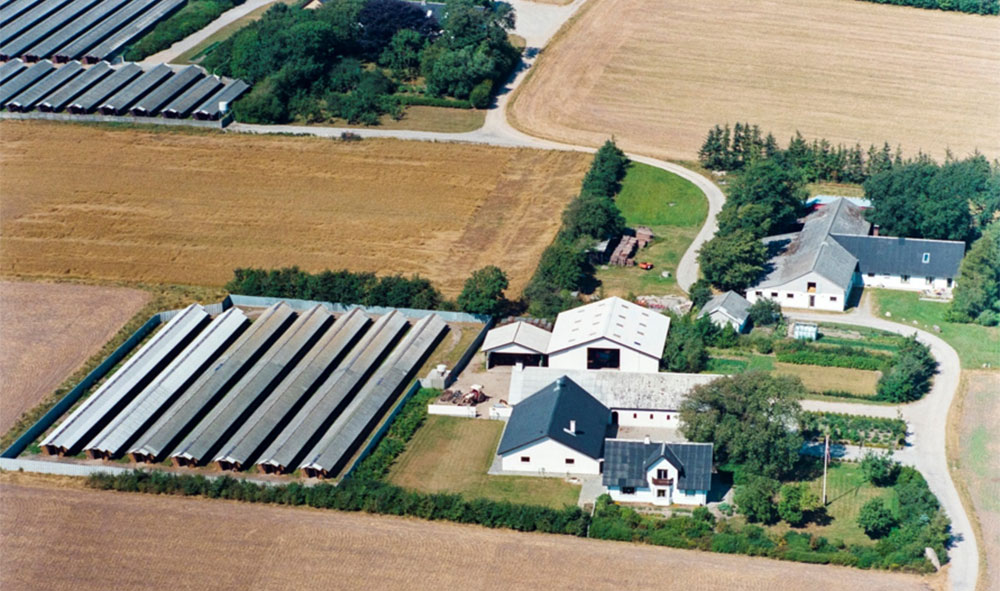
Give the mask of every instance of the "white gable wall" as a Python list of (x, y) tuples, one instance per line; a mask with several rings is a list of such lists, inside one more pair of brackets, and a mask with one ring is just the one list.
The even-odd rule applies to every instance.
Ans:
[(723, 327), (727, 324), (731, 326), (738, 332), (742, 332), (745, 325), (746, 321), (741, 324), (721, 309), (717, 309), (708, 315), (711, 320), (718, 326)]
[[(542, 473), (553, 476), (560, 476), (568, 474), (580, 474), (595, 475), (600, 473), (600, 464), (598, 460), (570, 448), (547, 437), (537, 442), (529, 444), (503, 454), (501, 460), (501, 467), (504, 472), (528, 472), (536, 474)], [(572, 464), (566, 461), (572, 459)]]
[(927, 276), (910, 276), (906, 282), (901, 275), (873, 274), (856, 274), (856, 281), (866, 287), (881, 288), (906, 291), (920, 292), (926, 290), (951, 292), (955, 285), (954, 279), (950, 286), (947, 278), (940, 278), (934, 277), (928, 282)]
[[(650, 373), (658, 373), (660, 359), (621, 345), (607, 338), (600, 338), (588, 343), (582, 344), (557, 352), (549, 353), (549, 368), (573, 370), (587, 370), (587, 348), (616, 349), (620, 351), (620, 364), (619, 371)], [(605, 371), (614, 371), (612, 368)]]
[[(691, 505), (705, 505), (707, 501), (707, 491), (685, 490), (679, 490), (675, 487), (678, 480), (677, 469), (665, 459), (662, 458), (647, 470), (646, 486), (635, 488), (634, 492), (626, 494), (620, 487), (614, 486), (605, 487), (614, 502), (650, 504), (660, 506), (668, 506), (672, 504)], [(667, 477), (673, 481), (674, 485), (659, 485), (652, 483), (660, 469), (667, 470)]]
[[(759, 299), (766, 298), (776, 300), (782, 308), (800, 308), (833, 311), (843, 311), (846, 306), (846, 301), (850, 291), (850, 287), (845, 291), (834, 283), (817, 273), (813, 272), (782, 285), (750, 288), (747, 292), (747, 299), (752, 305)], [(808, 285), (811, 281), (817, 284), (814, 293), (808, 293)], [(814, 296), (814, 305), (810, 307), (810, 296)]]

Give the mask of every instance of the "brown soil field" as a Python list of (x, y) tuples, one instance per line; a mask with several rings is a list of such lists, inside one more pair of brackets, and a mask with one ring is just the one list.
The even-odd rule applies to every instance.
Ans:
[(423, 275), (454, 297), (472, 270), (494, 263), (507, 271), (514, 296), (526, 285), (542, 251), (555, 237), (563, 208), (577, 191), (590, 158), (587, 154), (453, 144), (383, 140), (343, 142), (326, 139), (142, 130), (31, 122), (0, 123), (0, 196), (0, 274), (83, 277), (197, 285), (223, 285), (240, 266), (275, 267), (297, 265), (308, 271), (335, 269)]
[(878, 371), (861, 370), (846, 368), (824, 367), (775, 362), (774, 367), (776, 373), (799, 377), (809, 391), (818, 392), (837, 390), (849, 392), (853, 394), (875, 396), (877, 384), (882, 374)]
[(4, 557), (0, 588), (21, 590), (160, 589), (289, 589), (318, 588), (412, 590), (431, 589), (648, 589), (652, 578), (667, 577), (675, 587), (703, 590), (912, 590), (929, 588), (929, 579), (911, 576), (634, 545), (390, 517), (176, 497), (164, 497), (74, 489), (56, 481), (52, 486), (7, 474), (0, 485), (0, 549)]
[(980, 570), (979, 589), (1000, 589), (1000, 463), (996, 460), (1000, 453), (1000, 434), (997, 430), (1000, 420), (1000, 371), (972, 371), (966, 370), (962, 372), (963, 390), (958, 403), (953, 408), (950, 429), (949, 454), (952, 460), (953, 471), (963, 495), (967, 510), (974, 522), (978, 522), (978, 544), (985, 561)]
[(783, 146), (797, 129), (808, 138), (828, 138), (832, 143), (900, 145), (906, 154), (926, 153), (941, 159), (948, 147), (959, 157), (978, 149), (991, 158), (1000, 157), (1000, 39), (997, 18), (839, 0), (775, 0), (749, 3), (741, 0), (592, 0), (545, 51), (509, 109), (512, 122), (521, 130), (560, 141), (597, 145), (613, 134), (624, 149), (665, 158), (693, 160), (712, 125), (748, 121), (774, 133)]
[(21, 414), (38, 404), (117, 332), (123, 325), (141, 309), (150, 296), (147, 292), (134, 289), (67, 284), (2, 281), (0, 285), (0, 405), (0, 433), (10, 428)]

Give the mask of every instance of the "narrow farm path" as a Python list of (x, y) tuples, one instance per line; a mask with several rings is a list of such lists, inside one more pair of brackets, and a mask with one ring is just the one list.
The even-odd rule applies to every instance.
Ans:
[(148, 56), (140, 63), (144, 65), (153, 65), (163, 63), (170, 63), (224, 27), (260, 8), (276, 2), (276, 0), (247, 0), (246, 2), (231, 9), (222, 14), (208, 25), (185, 38), (175, 43), (168, 48), (155, 54)]
[(917, 468), (926, 479), (930, 488), (939, 499), (952, 522), (952, 530), (956, 543), (950, 552), (951, 560), (949, 575), (950, 588), (956, 591), (974, 591), (978, 577), (979, 561), (977, 541), (968, 516), (949, 472), (946, 449), (947, 416), (960, 383), (961, 364), (957, 352), (941, 338), (931, 333), (877, 317), (871, 311), (866, 298), (861, 306), (844, 315), (815, 314), (792, 312), (785, 313), (791, 319), (812, 322), (835, 321), (839, 323), (883, 330), (906, 336), (915, 335), (918, 341), (928, 346), (939, 365), (930, 393), (917, 402), (896, 406), (876, 406), (844, 402), (804, 401), (802, 406), (807, 410), (896, 418), (900, 413), (908, 426), (908, 439), (912, 444), (896, 455), (898, 459)]

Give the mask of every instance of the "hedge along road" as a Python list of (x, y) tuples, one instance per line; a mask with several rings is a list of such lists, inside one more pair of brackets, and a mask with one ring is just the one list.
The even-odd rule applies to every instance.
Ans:
[[(805, 401), (806, 409), (870, 416), (887, 414), (894, 419), (900, 411), (913, 432), (911, 450), (900, 454), (903, 459), (917, 467), (941, 502), (952, 521), (952, 530), (957, 542), (951, 551), (950, 588), (956, 591), (974, 591), (978, 575), (978, 551), (975, 536), (948, 470), (945, 437), (948, 411), (959, 384), (960, 365), (957, 353), (944, 341), (929, 333), (872, 317), (870, 311), (860, 309), (848, 314), (834, 316), (788, 314), (801, 320), (828, 321), (834, 317), (838, 322), (877, 328), (905, 335), (914, 334), (928, 346), (941, 367), (930, 393), (920, 401), (900, 407), (876, 407), (858, 404)], [(556, 32), (587, 0), (577, 0), (568, 6), (560, 7), (513, 0), (520, 22), (538, 22), (537, 12), (544, 7), (547, 26), (528, 28), (519, 23), (514, 32), (526, 38), (528, 49), (520, 69), (500, 92), (480, 130), (464, 133), (455, 133), (284, 125), (259, 125), (235, 123), (226, 128), (231, 132), (250, 133), (286, 133), (335, 138), (346, 132), (364, 138), (390, 138), (421, 141), (442, 141), (486, 144), (495, 146), (594, 152), (595, 147), (565, 144), (530, 136), (513, 128), (506, 119), (507, 105), (514, 91), (526, 78), (540, 51)], [(676, 271), (678, 284), (686, 292), (697, 279), (699, 272), (697, 257), (699, 249), (717, 230), (717, 216), (725, 201), (724, 193), (709, 179), (680, 165), (636, 154), (628, 154), (629, 158), (678, 175), (695, 184), (705, 195), (710, 207), (705, 223), (683, 256)], [(562, 17), (557, 26), (555, 16)]]
[(947, 416), (960, 382), (961, 365), (957, 352), (941, 338), (928, 332), (873, 316), (867, 299), (852, 312), (840, 315), (790, 312), (785, 314), (791, 319), (812, 322), (827, 322), (833, 320), (839, 323), (883, 330), (906, 336), (915, 335), (919, 341), (928, 346), (939, 366), (929, 393), (919, 401), (897, 406), (884, 407), (845, 402), (803, 401), (803, 407), (807, 410), (895, 418), (900, 412), (912, 435), (910, 446), (899, 454), (900, 460), (917, 468), (927, 481), (932, 492), (937, 496), (952, 522), (951, 526), (956, 545), (950, 550), (951, 564), (949, 574), (950, 588), (956, 591), (973, 591), (976, 587), (979, 570), (979, 555), (977, 541), (968, 516), (949, 472), (946, 449)]

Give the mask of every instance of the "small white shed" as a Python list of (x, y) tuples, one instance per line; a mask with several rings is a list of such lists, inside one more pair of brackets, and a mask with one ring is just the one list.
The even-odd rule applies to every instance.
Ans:
[(518, 321), (492, 329), (488, 332), (483, 342), (481, 349), (487, 356), (487, 368), (502, 365), (512, 366), (520, 363), (526, 366), (545, 366), (551, 333), (544, 329), (524, 321)]

